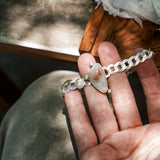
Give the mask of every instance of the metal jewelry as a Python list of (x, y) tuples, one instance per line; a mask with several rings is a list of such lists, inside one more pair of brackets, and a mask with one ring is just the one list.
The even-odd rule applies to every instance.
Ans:
[(108, 65), (107, 67), (105, 66), (102, 67), (99, 63), (91, 64), (90, 63), (91, 69), (89, 72), (89, 74), (81, 78), (74, 80), (69, 80), (64, 83), (61, 87), (61, 89), (62, 93), (66, 93), (70, 91), (70, 90), (81, 89), (85, 87), (86, 86), (90, 86), (90, 85), (94, 86), (97, 90), (103, 93), (109, 93), (111, 92), (109, 88), (108, 87), (107, 78), (111, 75), (120, 72), (127, 71), (131, 68), (138, 65), (138, 64), (143, 62), (148, 59), (149, 59), (153, 56), (154, 52), (149, 50), (144, 49), (143, 51), (138, 53), (134, 56), (132, 56), (129, 58), (122, 61), (118, 62), (117, 63)]

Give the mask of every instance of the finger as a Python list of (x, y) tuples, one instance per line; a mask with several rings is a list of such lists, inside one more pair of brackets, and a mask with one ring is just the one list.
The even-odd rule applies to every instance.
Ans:
[[(108, 136), (118, 131), (118, 128), (116, 120), (110, 105), (108, 100), (106, 94), (101, 93), (98, 91), (92, 86), (87, 86), (89, 87), (85, 87), (84, 90), (88, 105), (90, 113), (95, 130), (99, 140), (101, 142)], [(78, 61), (79, 70), (81, 75), (81, 76), (88, 75), (89, 72), (91, 68), (90, 67), (90, 63), (95, 63), (95, 61), (94, 57), (90, 54), (84, 54), (82, 55), (81, 55)]]
[[(114, 107), (118, 122), (121, 130), (133, 127), (142, 125), (142, 124), (138, 110), (135, 100), (134, 96), (127, 78), (126, 74), (122, 72), (123, 73), (118, 73), (111, 75), (108, 79), (109, 86), (111, 90), (111, 95), (113, 106)], [(109, 64), (113, 64), (121, 60), (117, 50), (115, 46), (112, 44), (108, 42), (105, 42), (101, 44), (98, 49), (98, 53), (100, 58), (100, 60), (103, 66), (108, 66)]]
[[(143, 87), (144, 92), (146, 99), (148, 113), (148, 117), (150, 122), (160, 122), (160, 75), (152, 59), (148, 60), (146, 60), (146, 61), (140, 64), (136, 67), (137, 72)], [(140, 51), (142, 51), (142, 49), (137, 49), (134, 54)]]
[(76, 142), (77, 148), (80, 157), (88, 148), (95, 146), (97, 143), (97, 138), (95, 133), (93, 129), (87, 114), (85, 109), (83, 103), (82, 97), (79, 91), (71, 91), (67, 93), (66, 93), (64, 97), (70, 121), (74, 137)]

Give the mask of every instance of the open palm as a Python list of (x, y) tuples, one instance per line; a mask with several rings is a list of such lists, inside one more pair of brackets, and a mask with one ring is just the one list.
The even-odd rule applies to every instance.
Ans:
[[(112, 92), (111, 94), (112, 102), (115, 114), (114, 114), (106, 95), (97, 91), (94, 87), (90, 86), (84, 88), (85, 95), (87, 100), (89, 111), (92, 122), (90, 120), (84, 106), (81, 94), (78, 90), (69, 92), (65, 94), (65, 100), (68, 112), (79, 155), (81, 160), (117, 160), (121, 159), (132, 160), (160, 160), (160, 87), (160, 76), (153, 61), (148, 59), (146, 62), (137, 66), (136, 68), (143, 87), (146, 98), (147, 108), (149, 121), (150, 123), (143, 126), (138, 110), (133, 93), (132, 91), (125, 73), (116, 73), (108, 78), (109, 87)], [(115, 63), (121, 59), (114, 45), (108, 42), (104, 42), (99, 47), (98, 52), (101, 63), (104, 66)], [(95, 63), (95, 60), (93, 56), (89, 54), (82, 54), (78, 60), (78, 64), (81, 76), (87, 75), (90, 69), (89, 63)], [(135, 51), (136, 52), (141, 51), (139, 50)]]

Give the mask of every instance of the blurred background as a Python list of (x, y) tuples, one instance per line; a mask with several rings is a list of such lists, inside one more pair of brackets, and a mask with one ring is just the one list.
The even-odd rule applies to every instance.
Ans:
[[(67, 70), (78, 71), (76, 61), (79, 55), (79, 46), (87, 23), (93, 7), (93, 1), (91, 0), (43, 0), (0, 0), (0, 73), (0, 117), (2, 118), (11, 105), (16, 101), (25, 89), (34, 81), (38, 78), (50, 72), (57, 70)], [(69, 59), (65, 60), (67, 56)]]

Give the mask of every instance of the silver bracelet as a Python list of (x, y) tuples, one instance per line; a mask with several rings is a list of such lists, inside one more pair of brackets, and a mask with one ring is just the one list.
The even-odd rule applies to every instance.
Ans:
[(97, 90), (103, 93), (109, 93), (111, 92), (109, 88), (108, 87), (107, 78), (111, 75), (120, 72), (127, 71), (134, 66), (136, 66), (140, 63), (144, 62), (146, 59), (150, 59), (153, 56), (154, 52), (149, 50), (146, 50), (146, 49), (141, 52), (137, 53), (136, 55), (124, 60), (116, 63), (115, 64), (111, 64), (106, 67), (104, 66), (102, 67), (99, 63), (91, 64), (90, 63), (91, 69), (89, 72), (89, 74), (81, 78), (74, 80), (69, 80), (64, 83), (61, 87), (61, 91), (64, 93), (66, 93), (70, 91), (70, 90), (81, 89), (87, 86), (93, 85)]

